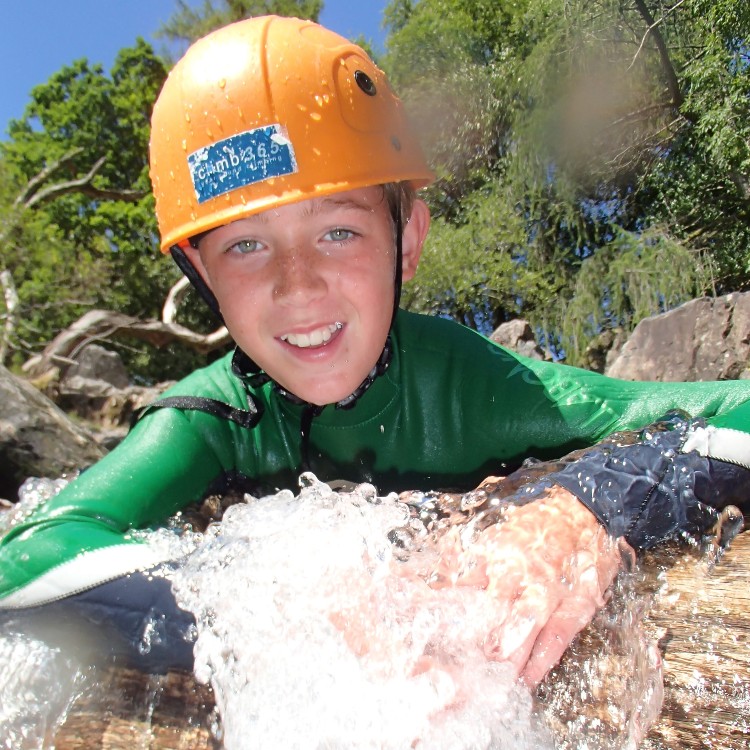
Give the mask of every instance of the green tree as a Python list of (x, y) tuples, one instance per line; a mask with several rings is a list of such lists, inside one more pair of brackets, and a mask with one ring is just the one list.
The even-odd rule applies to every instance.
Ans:
[[(11, 361), (16, 363), (46, 344), (54, 335), (92, 307), (102, 307), (142, 317), (158, 316), (165, 294), (178, 275), (171, 263), (161, 261), (148, 173), (148, 140), (151, 107), (167, 73), (163, 63), (141, 39), (133, 47), (120, 51), (109, 76), (98, 66), (81, 59), (65, 67), (31, 92), (31, 100), (22, 119), (10, 123), (9, 141), (1, 145), (0, 164), (4, 178), (1, 210), (3, 250), (0, 265), (11, 274), (19, 295), (19, 314)], [(143, 350), (133, 350), (132, 355), (145, 365)]]
[[(466, 259), (452, 264), (453, 280), (441, 297), (456, 317), (467, 320), (463, 289), (474, 283), (476, 310), (495, 310), (481, 319), (495, 322), (517, 312), (527, 316), (576, 362), (590, 339), (606, 326), (631, 327), (641, 318), (700, 293), (746, 288), (748, 281), (748, 151), (750, 144), (748, 40), (750, 8), (740, 0), (667, 2), (647, 0), (394, 0), (385, 15), (391, 32), (385, 61), (423, 133), (439, 179), (429, 198), (439, 218), (457, 230), (453, 253)], [(476, 206), (490, 200), (498, 236), (512, 229), (507, 240), (485, 241), (492, 230), (468, 231), (477, 221)], [(445, 276), (445, 267), (425, 269), (415, 282), (433, 290)], [(409, 302), (418, 308), (428, 306), (428, 295), (414, 293)], [(515, 296), (501, 280), (509, 272), (518, 286)], [(437, 244), (443, 243), (443, 226), (438, 222)]]
[(190, 43), (227, 24), (247, 18), (269, 14), (296, 17), (317, 21), (323, 6), (323, 0), (205, 0), (200, 8), (183, 0), (177, 0), (177, 9), (166, 23), (161, 26), (157, 35), (168, 40), (172, 45), (184, 50)]

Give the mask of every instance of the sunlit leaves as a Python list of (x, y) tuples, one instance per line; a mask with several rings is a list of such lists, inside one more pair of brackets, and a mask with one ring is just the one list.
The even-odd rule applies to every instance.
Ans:
[[(750, 6), (741, 0), (530, 0), (491, 2), (478, 0), (394, 0), (386, 15), (392, 29), (386, 60), (419, 124), (440, 180), (427, 197), (440, 217), (434, 250), (449, 240), (455, 257), (440, 256), (431, 271), (432, 249), (416, 281), (422, 289), (433, 288), (432, 301), (416, 293), (411, 304), (431, 310), (440, 299), (440, 311), (467, 321), (467, 288), (476, 290), (475, 307), (499, 321), (515, 310), (529, 318), (575, 362), (585, 349), (586, 341), (608, 327), (632, 327), (641, 318), (699, 294), (748, 288), (750, 258)], [(491, 187), (494, 215), (515, 219), (493, 222), (483, 224), (476, 211)], [(551, 305), (550, 288), (560, 297)]]

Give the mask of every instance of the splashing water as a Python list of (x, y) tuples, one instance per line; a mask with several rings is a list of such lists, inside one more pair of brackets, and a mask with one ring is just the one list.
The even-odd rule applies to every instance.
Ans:
[[(197, 679), (212, 686), (222, 722), (214, 730), (228, 750), (251, 747), (318, 748), (554, 748), (558, 750), (613, 750), (653, 746), (640, 741), (660, 711), (662, 686), (660, 656), (642, 623), (664, 580), (651, 581), (645, 599), (638, 572), (620, 578), (610, 601), (534, 697), (517, 685), (505, 665), (489, 660), (481, 648), (482, 638), (491, 629), (500, 605), (478, 587), (431, 588), (423, 574), (435, 552), (424, 524), (394, 495), (380, 499), (368, 484), (339, 494), (307, 475), (298, 498), (287, 492), (233, 506), (204, 534), (177, 534), (182, 519), (148, 537), (153, 544), (165, 545), (184, 563), (173, 583), (180, 603), (195, 614), (198, 625), (195, 647)], [(5, 632), (0, 640), (0, 747), (16, 749), (54, 747), (56, 730), (91, 692), (102, 693), (92, 709), (102, 716), (111, 712), (119, 687), (107, 674), (25, 635)], [(162, 677), (149, 686), (140, 706), (142, 747), (207, 747), (185, 743), (191, 725), (202, 730), (214, 723), (181, 706), (183, 725), (172, 744), (152, 744)], [(0, 515), (0, 534), (63, 486), (65, 481), (37, 480), (27, 483), (16, 508)], [(684, 628), (694, 621), (686, 615)]]
[(293, 748), (553, 748), (552, 739), (534, 715), (530, 695), (516, 684), (505, 666), (488, 660), (481, 650), (481, 634), (490, 630), (498, 604), (474, 589), (435, 592), (419, 577), (401, 574), (392, 543), (393, 532), (410, 527), (409, 511), (394, 495), (377, 499), (373, 488), (364, 484), (351, 493), (337, 493), (308, 475), (298, 499), (288, 492), (228, 509), (221, 525), (210, 530), (203, 546), (190, 557), (174, 583), (179, 602), (197, 616), (199, 633), (195, 647), (197, 679), (212, 682), (223, 723), (226, 749), (259, 746)]
[[(15, 750), (50, 747), (56, 730), (63, 722), (71, 705), (87, 686), (87, 668), (76, 661), (75, 654), (64, 654), (58, 649), (49, 646), (41, 640), (8, 628), (0, 636), (0, 747)], [(23, 520), (37, 507), (67, 484), (66, 479), (52, 480), (35, 478), (25, 481), (20, 490), (21, 501), (10, 510), (0, 514), (0, 534)]]
[(2, 675), (0, 682), (0, 747), (12, 750), (52, 747), (56, 730), (62, 725), (72, 704), (90, 684), (87, 678), (87, 669), (71, 657), (51, 648), (41, 641), (18, 633), (4, 633), (0, 638), (0, 668)]

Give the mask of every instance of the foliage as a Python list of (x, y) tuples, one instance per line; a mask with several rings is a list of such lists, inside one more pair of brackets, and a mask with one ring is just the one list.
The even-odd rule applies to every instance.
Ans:
[[(485, 331), (518, 314), (529, 318), (546, 340), (572, 363), (583, 361), (588, 343), (605, 329), (631, 328), (644, 316), (665, 310), (694, 295), (750, 289), (750, 4), (743, 0), (391, 0), (383, 15), (389, 34), (381, 64), (402, 96), (421, 134), (438, 179), (424, 194), (433, 211), (433, 225), (417, 277), (404, 289), (404, 303), (411, 308), (452, 317)], [(155, 316), (178, 272), (159, 257), (147, 169), (148, 115), (166, 73), (165, 63), (141, 40), (121, 52), (109, 74), (84, 60), (72, 62), (35, 89), (23, 118), (11, 124), (8, 141), (0, 146), (0, 269), (10, 271), (21, 298), (11, 360), (18, 363), (93, 305), (141, 316)], [(160, 32), (175, 48), (227, 22), (266, 12), (318, 19), (323, 0), (206, 0), (201, 6), (177, 0), (175, 13)], [(143, 378), (177, 376), (195, 364), (195, 359), (173, 351), (159, 356), (140, 348), (128, 354)], [(195, 299), (184, 323), (204, 330), (214, 325)]]
[[(169, 262), (160, 262), (152, 196), (148, 176), (147, 150), (151, 107), (166, 75), (165, 67), (146, 42), (141, 41), (119, 53), (109, 76), (98, 66), (81, 59), (66, 66), (33, 91), (23, 118), (10, 124), (8, 142), (2, 144), (0, 163), (5, 181), (0, 213), (3, 250), (0, 266), (10, 271), (21, 299), (10, 361), (18, 364), (91, 307), (101, 307), (144, 317), (160, 315), (160, 304), (178, 275)], [(174, 367), (154, 361), (149, 371)], [(140, 356), (136, 350), (125, 350), (126, 356)]]
[(525, 223), (516, 211), (511, 210), (499, 184), (495, 183), (482, 191), (474, 191), (464, 207), (462, 221), (458, 223), (439, 216), (433, 220), (429, 242), (425, 248), (422, 263), (414, 280), (404, 288), (403, 305), (439, 315), (456, 318), (473, 328), (488, 334), (500, 323), (517, 316), (523, 304), (536, 304), (542, 307), (553, 303), (558, 290), (555, 275), (538, 272), (523, 261), (526, 250)]
[[(749, 57), (750, 10), (743, 0), (680, 0), (393, 0), (385, 13), (390, 32), (386, 64), (421, 130), (439, 180), (426, 196), (440, 218), (416, 283), (433, 296), (417, 292), (406, 298), (414, 308), (439, 311), (467, 321), (467, 290), (474, 288), (473, 306), (485, 320), (500, 320), (515, 312), (526, 316), (575, 363), (591, 338), (607, 327), (632, 327), (642, 318), (699, 294), (747, 288), (750, 191)], [(476, 209), (485, 200), (491, 200), (497, 237), (487, 243), (493, 227), (479, 224)], [(454, 254), (466, 258), (428, 265), (451, 240)]]
[(246, 18), (269, 14), (302, 18), (317, 21), (323, 6), (323, 0), (219, 0), (218, 6), (215, 0), (204, 0), (200, 9), (185, 0), (177, 0), (177, 10), (156, 34), (184, 49), (191, 43), (212, 31), (225, 25)]

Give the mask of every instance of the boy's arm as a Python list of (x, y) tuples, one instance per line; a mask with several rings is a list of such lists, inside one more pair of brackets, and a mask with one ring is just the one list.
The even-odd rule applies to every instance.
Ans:
[[(136, 530), (163, 523), (181, 507), (204, 494), (210, 483), (223, 472), (228, 455), (220, 456), (205, 436), (206, 418), (190, 419), (177, 410), (163, 409), (143, 420), (114, 451), (84, 473), (22, 521), (12, 526), (0, 541), (0, 628), (36, 634), (55, 645), (68, 632), (95, 654), (106, 652), (120, 655), (134, 666), (152, 671), (189, 667), (193, 648), (188, 636), (194, 619), (177, 607), (168, 580), (170, 564), (176, 549), (165, 542), (145, 542)], [(214, 433), (225, 427), (215, 420)]]
[(134, 530), (146, 529), (163, 522), (183, 506), (200, 497), (223, 470), (222, 461), (195, 421), (176, 410), (163, 409), (143, 420), (118, 447), (20, 522), (13, 525), (0, 540), (0, 608), (36, 606), (136, 571), (149, 568), (165, 559), (165, 551), (143, 541)]
[(729, 505), (747, 508), (750, 489), (750, 435), (740, 430), (708, 424), (704, 419), (682, 421), (673, 429), (646, 432), (642, 442), (626, 446), (598, 446), (550, 477), (577, 497), (599, 520), (614, 538), (624, 537), (634, 548), (647, 548), (682, 534), (702, 534), (716, 523), (719, 510)]
[(548, 478), (554, 482), (540, 498), (513, 510), (502, 527), (502, 558), (505, 566), (522, 557), (525, 561), (523, 577), (504, 570), (498, 577), (505, 589), (498, 594), (514, 602), (506, 621), (498, 626), (498, 641), (522, 633), (509, 657), (524, 681), (535, 686), (557, 662), (576, 634), (588, 623), (603, 602), (603, 595), (619, 568), (622, 551), (648, 547), (684, 534), (703, 535), (719, 520), (718, 510), (732, 504), (747, 507), (750, 494), (750, 435), (735, 428), (739, 414), (729, 413), (709, 425), (703, 419), (679, 423), (675, 429), (647, 433), (643, 441), (634, 445), (597, 447)]

